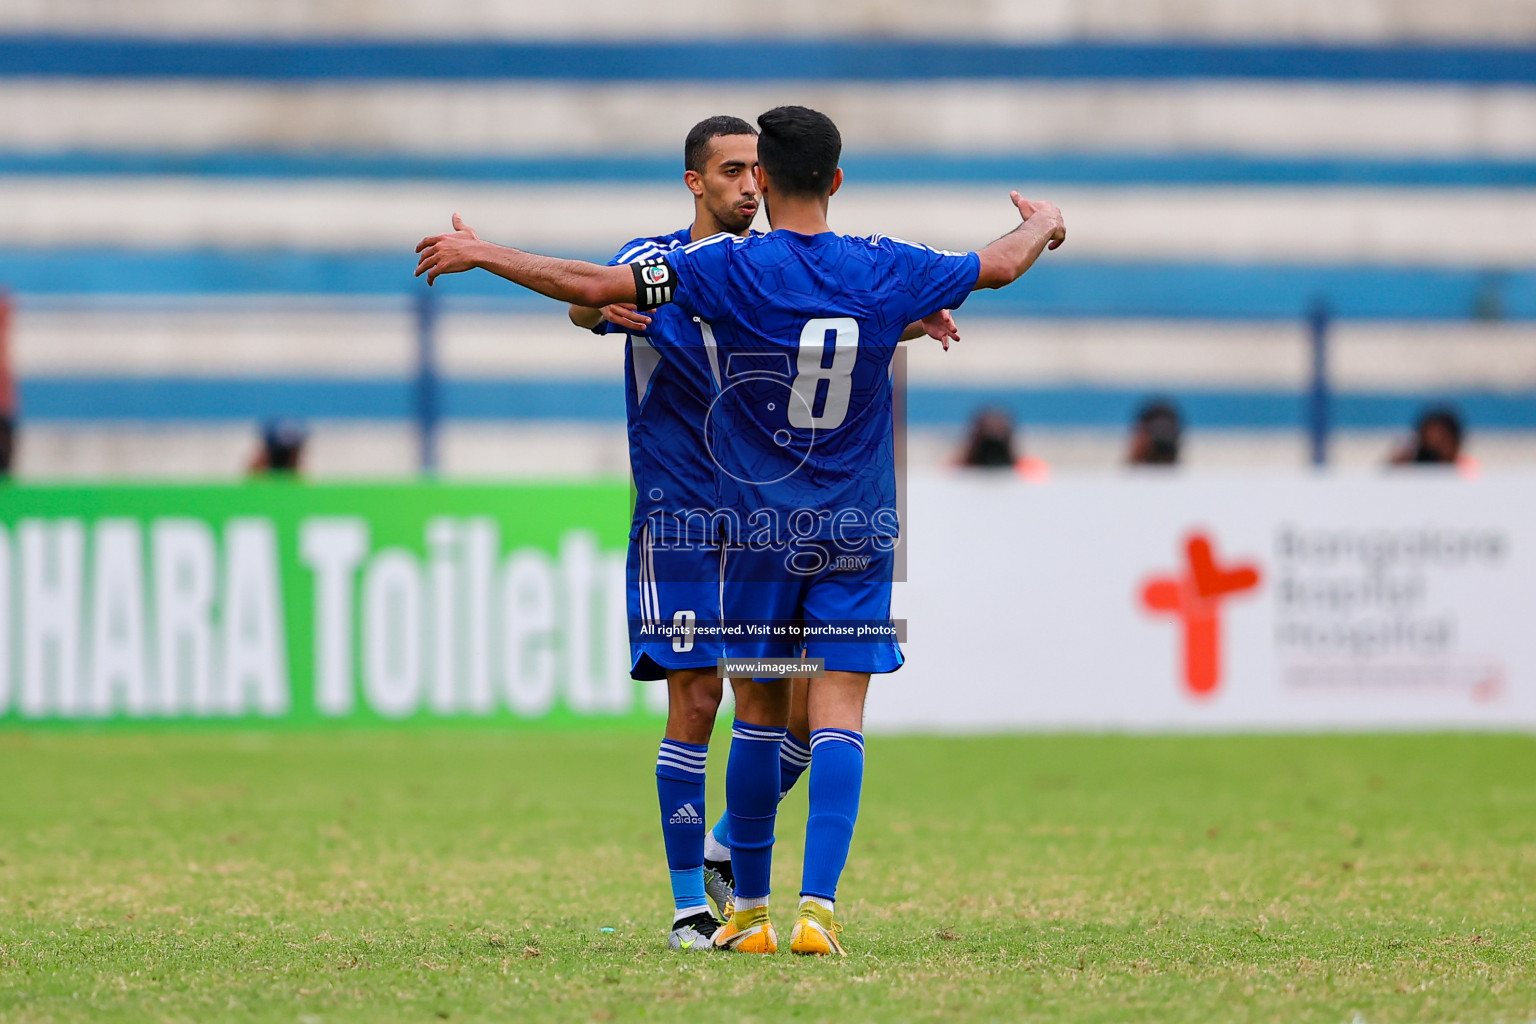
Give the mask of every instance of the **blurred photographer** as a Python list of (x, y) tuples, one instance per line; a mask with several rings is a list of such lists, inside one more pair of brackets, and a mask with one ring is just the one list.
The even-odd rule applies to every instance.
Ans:
[(17, 403), (9, 356), (10, 303), (6, 295), (0, 292), (0, 481), (8, 480), (11, 475), (15, 449), (16, 413)]
[(0, 411), (0, 481), (8, 480), (11, 474), (14, 451), (15, 426), (14, 417), (5, 411)]
[(1126, 464), (1134, 466), (1176, 466), (1180, 459), (1182, 434), (1182, 422), (1178, 409), (1168, 400), (1156, 399), (1143, 404), (1132, 425)]
[(308, 430), (303, 424), (286, 420), (272, 420), (263, 425), (260, 447), (248, 466), (248, 472), (252, 475), (285, 476), (296, 476), (301, 472), (304, 452), (308, 437)]
[(1050, 473), (1049, 465), (1042, 460), (1026, 456), (1017, 451), (1015, 429), (1011, 416), (1001, 408), (990, 407), (979, 410), (973, 417), (967, 437), (957, 463), (964, 467), (991, 469), (1011, 469), (1024, 479), (1037, 482), (1047, 479)]
[(1422, 413), (1415, 426), (1413, 435), (1390, 456), (1389, 463), (1396, 466), (1415, 465), (1451, 465), (1464, 466), (1466, 461), (1462, 455), (1463, 435), (1463, 424), (1456, 412), (1448, 407), (1441, 406), (1431, 408)]

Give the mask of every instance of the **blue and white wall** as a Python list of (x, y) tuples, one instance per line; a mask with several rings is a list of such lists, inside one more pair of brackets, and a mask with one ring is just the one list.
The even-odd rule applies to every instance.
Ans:
[[(234, 475), (260, 416), (301, 414), (317, 425), (312, 467), (319, 475), (408, 473), (417, 462), (410, 411), (412, 245), (457, 209), (488, 237), (547, 251), (602, 257), (625, 238), (681, 226), (692, 211), (679, 179), (681, 137), (698, 118), (798, 101), (828, 111), (844, 131), (849, 185), (834, 204), (834, 224), (850, 232), (882, 231), (950, 247), (975, 247), (1010, 227), (1009, 187), (1057, 200), (1068, 215), (1071, 243), (1018, 287), (967, 303), (957, 351), (913, 347), (913, 461), (942, 462), (977, 404), (1004, 403), (1025, 425), (1027, 449), (1063, 467), (1112, 467), (1130, 411), (1146, 393), (1172, 394), (1187, 409), (1191, 465), (1301, 465), (1306, 311), (1320, 299), (1337, 313), (1334, 358), (1341, 464), (1375, 464), (1423, 401), (1449, 397), (1466, 411), (1484, 464), (1536, 463), (1536, 3), (1401, 0), (973, 3), (411, 3), (14, 0), (0, 8), (0, 280), (18, 303), (14, 344), (26, 425), (20, 467), (26, 475)], [(444, 469), (454, 474), (623, 472), (618, 351), (568, 328), (558, 307), (487, 278), (443, 281)]]

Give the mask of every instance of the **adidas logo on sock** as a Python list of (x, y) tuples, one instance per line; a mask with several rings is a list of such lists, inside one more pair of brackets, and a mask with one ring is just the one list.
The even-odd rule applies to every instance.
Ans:
[(675, 811), (669, 820), (669, 824), (676, 825), (700, 825), (704, 824), (703, 818), (691, 803), (686, 803)]

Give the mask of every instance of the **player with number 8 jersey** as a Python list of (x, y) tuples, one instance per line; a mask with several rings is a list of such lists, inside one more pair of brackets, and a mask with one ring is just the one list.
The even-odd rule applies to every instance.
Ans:
[[(828, 117), (805, 108), (785, 106), (760, 116), (758, 180), (773, 231), (754, 238), (718, 236), (690, 244), (658, 261), (672, 272), (662, 279), (670, 302), (701, 319), (725, 371), (705, 429), (723, 501), (743, 523), (744, 544), (728, 553), (721, 611), (727, 628), (744, 630), (727, 638), (727, 656), (762, 661), (804, 655), (823, 662), (808, 691), (812, 781), (799, 909), (789, 948), (798, 954), (843, 954), (834, 912), (837, 886), (850, 850), (864, 771), (863, 709), (870, 675), (897, 670), (904, 660), (891, 629), (892, 550), (900, 528), (896, 504), (891, 361), (907, 323), (961, 304), (971, 291), (994, 281), (1001, 261), (1011, 282), (1057, 233), (1059, 218), (1004, 246), (989, 246), (990, 275), (981, 254), (946, 252), (888, 237), (848, 237), (827, 228), (827, 203), (841, 185), (840, 135)], [(771, 952), (777, 945), (768, 912), (775, 809), (752, 731), (735, 732), (727, 775), (728, 813), (737, 891), (733, 915), (715, 935), (716, 946), (748, 952)], [(759, 721), (776, 704), (770, 692), (760, 701), (737, 687), (738, 708), (751, 708)], [(1032, 205), (1013, 197), (1028, 222)]]
[[(892, 409), (891, 361), (908, 324), (940, 309), (958, 307), (974, 287), (979, 267), (977, 254), (946, 252), (888, 237), (858, 238), (825, 233), (810, 236), (780, 229), (758, 237), (718, 235), (666, 254), (679, 279), (671, 301), (707, 324), (722, 365), (723, 383), (706, 423), (706, 439), (717, 468), (722, 501), (737, 512), (750, 535), (755, 512), (773, 511), (783, 537), (829, 541), (897, 535)], [(789, 518), (808, 509), (815, 514), (792, 526)]]
[[(907, 324), (939, 309), (959, 306), (974, 287), (979, 266), (977, 254), (945, 252), (887, 237), (864, 238), (777, 230), (759, 237), (716, 236), (666, 254), (678, 280), (671, 301), (707, 324), (723, 370), (722, 385), (706, 423), (706, 440), (716, 465), (721, 501), (741, 524), (744, 546), (728, 553), (723, 613), (734, 634), (727, 655), (743, 658), (788, 658), (803, 653), (831, 670), (880, 673), (899, 669), (903, 659), (889, 623), (894, 542), (898, 535), (890, 364)], [(803, 642), (783, 629), (794, 622), (821, 633)], [(854, 641), (829, 630), (866, 630)]]

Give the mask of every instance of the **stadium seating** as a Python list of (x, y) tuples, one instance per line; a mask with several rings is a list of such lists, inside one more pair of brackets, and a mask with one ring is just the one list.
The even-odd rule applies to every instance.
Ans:
[[(97, 2), (9, 4), (0, 15), (0, 282), (17, 304), (13, 348), (22, 386), (21, 475), (236, 475), (261, 417), (284, 414), (316, 423), (312, 468), (320, 476), (399, 474), (415, 469), (412, 382), (418, 352), (410, 248), (457, 209), (488, 237), (534, 248), (602, 258), (627, 237), (680, 227), (691, 211), (678, 180), (682, 134), (699, 117), (798, 101), (828, 111), (844, 130), (849, 183), (833, 210), (841, 229), (892, 233), (946, 247), (975, 246), (1010, 227), (1009, 186), (1055, 198), (1067, 213), (1070, 242), (1034, 279), (966, 306), (958, 351), (912, 346), (911, 459), (920, 466), (946, 462), (976, 405), (1004, 404), (1025, 428), (1027, 449), (1068, 470), (1114, 467), (1133, 408), (1150, 392), (1178, 397), (1188, 413), (1192, 467), (1302, 464), (1309, 309), (1328, 303), (1339, 464), (1375, 465), (1423, 402), (1448, 397), (1468, 415), (1475, 453), (1488, 466), (1536, 463), (1536, 59), (1536, 14), (1525, 4), (1345, 0), (1329, 4), (957, 3), (578, 5), (246, 4), (153, 0), (128, 7)], [(439, 288), (436, 343), (443, 383), (442, 469), (451, 475), (623, 473), (618, 349), (568, 328), (554, 306), (491, 281), (462, 279)]]

